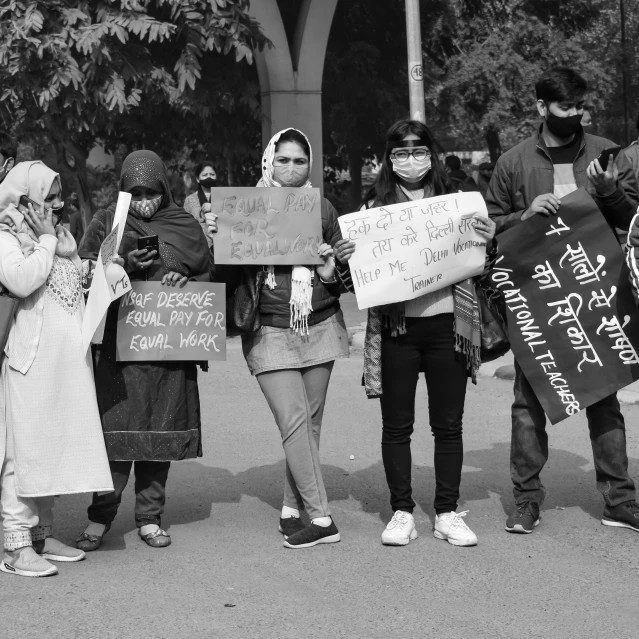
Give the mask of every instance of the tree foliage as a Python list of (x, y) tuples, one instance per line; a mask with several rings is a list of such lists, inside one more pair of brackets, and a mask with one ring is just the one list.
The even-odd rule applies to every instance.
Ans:
[(21, 140), (46, 138), (53, 148), (61, 169), (72, 182), (84, 207), (92, 209), (86, 181), (86, 157), (98, 139), (113, 148), (120, 143), (136, 144), (149, 137), (142, 123), (163, 127), (165, 142), (178, 129), (172, 125), (189, 118), (202, 122), (210, 121), (232, 101), (238, 90), (229, 78), (221, 79), (213, 72), (223, 57), (233, 54), (235, 62), (252, 62), (254, 51), (268, 43), (256, 23), (248, 14), (249, 0), (0, 0), (0, 116), (3, 129), (9, 130)]

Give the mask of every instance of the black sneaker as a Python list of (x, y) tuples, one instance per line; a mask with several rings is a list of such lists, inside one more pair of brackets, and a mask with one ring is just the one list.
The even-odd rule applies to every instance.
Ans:
[(280, 518), (279, 529), (278, 527), (279, 532), (283, 534), (285, 539), (294, 534), (304, 529), (305, 527), (300, 518), (296, 517), (289, 517), (285, 518)]
[(540, 518), (539, 504), (534, 501), (528, 501), (517, 505), (515, 510), (510, 515), (507, 520), (505, 530), (512, 533), (531, 534), (535, 527), (539, 525), (541, 517)]
[(320, 526), (312, 523), (307, 527), (285, 539), (284, 546), (288, 548), (307, 548), (312, 547), (318, 544), (340, 542), (340, 535), (335, 523), (331, 520), (330, 526), (326, 527)]
[(601, 520), (602, 524), (607, 526), (627, 528), (639, 532), (639, 505), (635, 500), (631, 500), (614, 507), (605, 506), (604, 510), (604, 514)]

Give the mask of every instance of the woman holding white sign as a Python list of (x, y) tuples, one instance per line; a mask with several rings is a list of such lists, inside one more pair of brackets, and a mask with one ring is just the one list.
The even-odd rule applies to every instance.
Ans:
[(81, 274), (82, 268), (74, 238), (60, 223), (63, 211), (60, 176), (39, 161), (18, 163), (0, 186), (0, 285), (20, 300), (5, 349), (0, 378), (0, 490), (5, 554), (0, 570), (10, 574), (38, 577), (57, 574), (57, 568), (48, 561), (75, 562), (84, 559), (85, 553), (52, 538), (54, 496), (113, 489), (102, 433), (90, 358), (83, 349), (81, 328), (84, 311)]
[[(470, 375), (474, 381), (480, 362), (481, 338), (478, 303), (472, 279), (425, 294), (412, 300), (369, 309), (365, 346), (365, 384), (368, 397), (380, 397), (382, 414), (382, 456), (394, 514), (382, 535), (382, 543), (389, 545), (405, 545), (418, 536), (412, 513), (415, 506), (412, 496), (410, 443), (415, 420), (414, 405), (419, 372), (424, 370), (428, 392), (430, 425), (435, 442), (434, 461), (436, 479), (434, 536), (455, 545), (464, 546), (476, 545), (478, 539), (462, 519), (466, 513), (457, 513), (463, 456), (462, 423), (467, 379)], [(385, 154), (375, 183), (369, 192), (365, 209), (443, 195), (451, 192), (446, 175), (433, 148), (432, 134), (423, 123), (416, 121), (399, 121), (387, 133)], [(472, 220), (475, 231), (489, 243), (494, 236), (495, 224), (485, 216)], [(334, 249), (339, 263), (348, 262), (355, 251), (355, 243), (343, 239)]]
[[(96, 365), (96, 382), (98, 401), (115, 490), (108, 494), (94, 494), (88, 513), (89, 523), (77, 541), (78, 547), (88, 551), (98, 550), (115, 517), (132, 469), (135, 474), (135, 519), (140, 539), (153, 548), (167, 547), (171, 542), (170, 535), (160, 526), (164, 509), (167, 479), (171, 462), (202, 456), (200, 412), (196, 361), (176, 361), (116, 362), (117, 321), (119, 300), (111, 304), (107, 315), (103, 339)], [(130, 193), (132, 197), (119, 252), (131, 282), (142, 281), (159, 282), (167, 287), (185, 283), (190, 279), (208, 279), (209, 248), (198, 221), (174, 202), (164, 164), (154, 152), (138, 151), (127, 156), (122, 167), (119, 190)], [(81, 257), (96, 261), (104, 238), (112, 231), (116, 206), (96, 212), (80, 247)], [(140, 240), (151, 241), (155, 249), (140, 248)]]
[[(328, 386), (335, 358), (349, 357), (349, 342), (339, 302), (339, 294), (343, 287), (336, 277), (332, 246), (341, 238), (336, 210), (323, 198), (321, 210), (324, 243), (318, 249), (326, 264), (317, 267), (295, 266), (243, 267), (215, 267), (214, 279), (223, 279), (230, 290), (236, 289), (234, 314), (239, 328), (243, 330), (243, 351), (251, 373), (255, 375), (271, 409), (281, 433), (286, 460), (286, 476), (279, 531), (284, 535), (284, 545), (289, 548), (307, 548), (323, 543), (340, 541), (340, 534), (331, 516), (319, 460), (320, 431)], [(286, 129), (273, 137), (263, 154), (261, 187), (312, 187), (309, 180), (312, 158), (310, 145), (305, 135), (294, 129)], [(300, 519), (300, 510), (306, 510), (311, 522), (306, 528)], [(211, 232), (216, 230), (215, 215), (208, 217)], [(244, 320), (255, 315), (256, 323)]]

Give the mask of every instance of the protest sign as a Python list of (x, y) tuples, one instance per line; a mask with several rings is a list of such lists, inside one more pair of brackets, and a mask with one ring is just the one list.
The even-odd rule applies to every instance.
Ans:
[(217, 215), (218, 230), (214, 237), (215, 263), (220, 264), (295, 265), (323, 264), (323, 260), (318, 256), (318, 248), (323, 242), (321, 211), (321, 196), (318, 188), (272, 188), (238, 187), (234, 188), (214, 188), (211, 192), (211, 212)]
[(486, 242), (472, 227), (473, 218), (479, 216), (488, 217), (486, 206), (482, 196), (476, 192), (452, 194), (369, 209), (340, 217), (339, 222), (343, 238), (356, 241), (356, 249), (349, 263), (359, 309), (413, 299), (481, 273), (485, 265)]
[(226, 327), (225, 284), (189, 282), (182, 288), (163, 285), (159, 282), (133, 282), (131, 291), (122, 298), (118, 314), (116, 349), (116, 361), (185, 361), (226, 360)]
[(123, 235), (131, 199), (131, 194), (120, 192), (115, 211), (112, 230), (103, 241), (95, 267), (82, 325), (83, 347), (86, 353), (91, 343), (101, 343), (103, 335), (107, 311), (111, 302), (117, 299), (130, 289), (130, 282), (128, 276), (122, 267), (112, 261), (117, 252)]
[(639, 313), (632, 296), (627, 268), (621, 247), (593, 199), (583, 188), (563, 197), (557, 217), (536, 215), (518, 226), (498, 236), (500, 256), (490, 276), (494, 286), (505, 293), (511, 346), (517, 360), (552, 423), (561, 421), (639, 379)]

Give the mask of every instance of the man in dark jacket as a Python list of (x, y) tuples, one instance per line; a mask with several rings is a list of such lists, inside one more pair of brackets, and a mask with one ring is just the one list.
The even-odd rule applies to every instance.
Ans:
[(446, 171), (453, 191), (466, 192), (478, 190), (477, 186), (472, 178), (467, 175), (461, 168), (462, 165), (459, 157), (455, 155), (450, 155), (445, 158)]
[[(547, 71), (536, 84), (537, 109), (544, 122), (534, 135), (502, 155), (497, 162), (486, 198), (489, 213), (497, 225), (497, 233), (522, 224), (534, 215), (555, 215), (561, 208), (560, 198), (582, 186), (594, 199), (611, 227), (627, 231), (638, 206), (639, 187), (626, 157), (621, 153), (615, 161), (610, 154), (607, 170), (603, 171), (597, 159), (602, 150), (615, 146), (612, 142), (583, 132), (581, 125), (586, 82), (580, 75), (568, 68), (558, 67)], [(517, 362), (515, 363), (514, 401), (512, 411), (511, 476), (513, 482), (516, 507), (507, 520), (506, 531), (520, 533), (531, 533), (540, 520), (539, 510), (546, 493), (539, 475), (548, 457), (548, 439), (543, 408)], [(635, 486), (629, 475), (624, 421), (617, 398), (614, 394), (586, 408), (598, 486), (604, 497), (605, 505), (602, 523), (609, 526), (631, 528), (639, 533), (639, 506), (635, 501)]]

